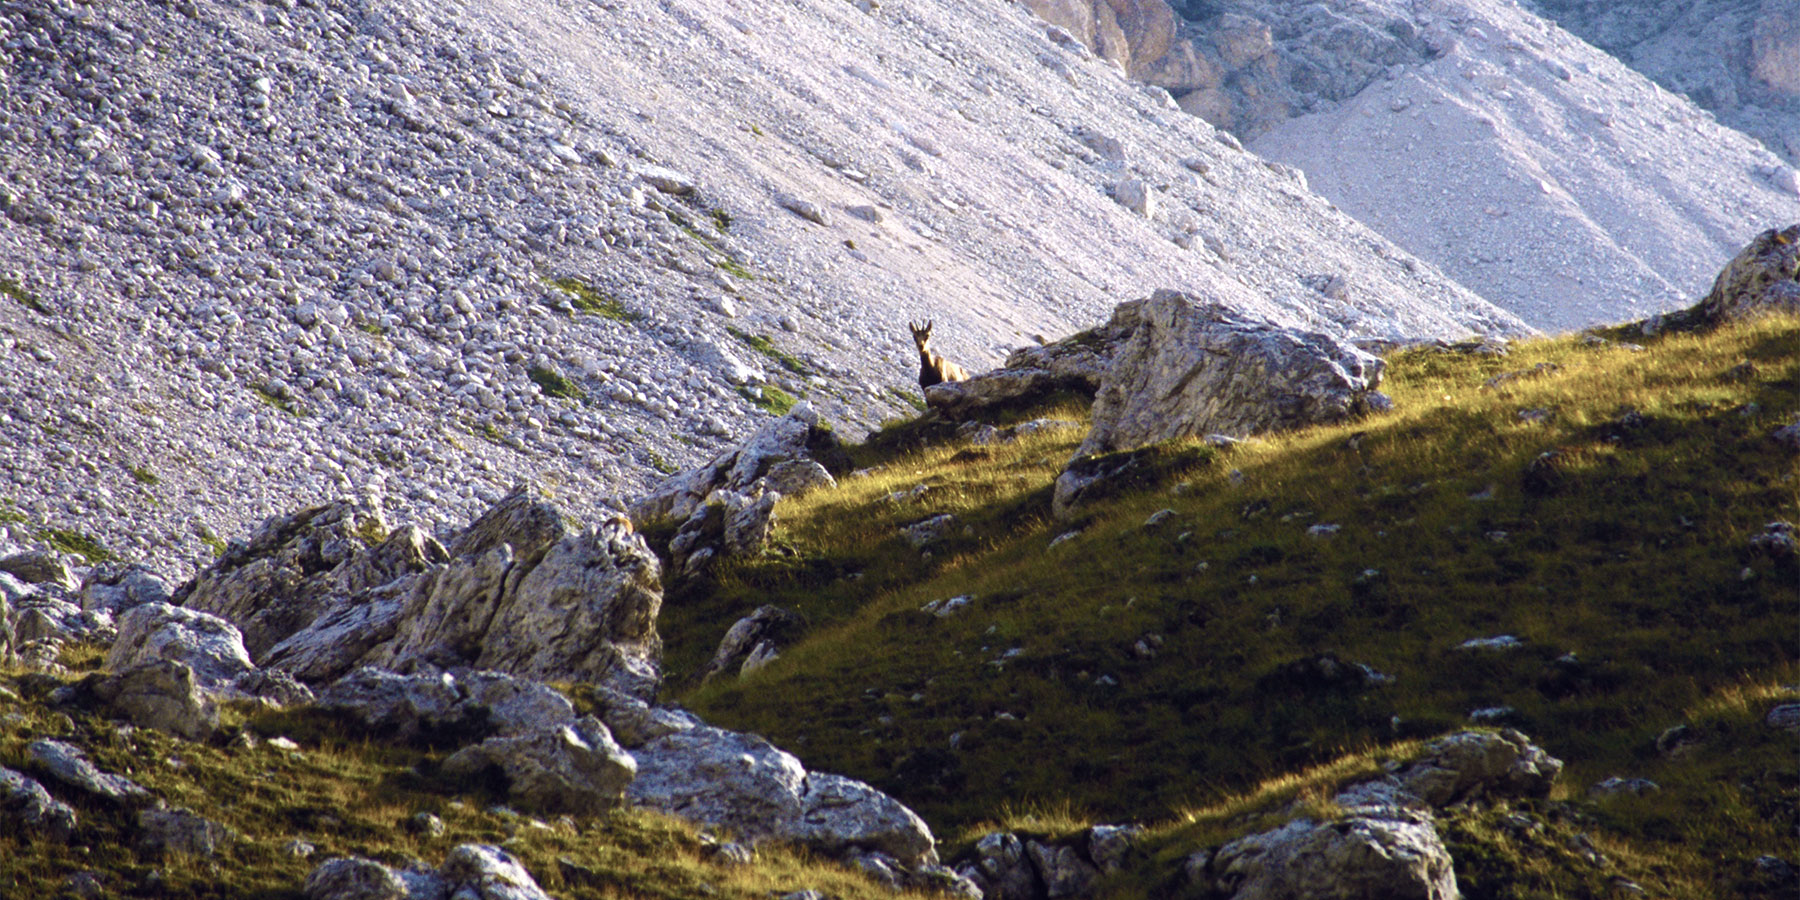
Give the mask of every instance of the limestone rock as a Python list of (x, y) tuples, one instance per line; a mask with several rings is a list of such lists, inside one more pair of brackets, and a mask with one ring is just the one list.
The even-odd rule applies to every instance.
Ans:
[(1139, 325), (1111, 363), (1096, 400), (1094, 430), (1080, 448), (1077, 456), (1133, 449), (1173, 438), (1219, 433), (1236, 436), (1344, 420), (1360, 412), (1382, 376), (1381, 360), (1329, 336), (1280, 328), (1192, 296), (1172, 291), (1159, 291), (1147, 300), (1137, 301)]
[(141, 605), (152, 603), (165, 603), (171, 598), (172, 586), (155, 572), (138, 565), (127, 565), (121, 567), (101, 567), (83, 583), (80, 593), (80, 603), (84, 610), (102, 610), (117, 615)]
[(636, 696), (601, 687), (596, 689), (591, 696), (598, 708), (598, 714), (618, 742), (625, 747), (634, 749), (664, 736), (697, 727), (703, 724), (693, 713), (653, 706)]
[(491, 845), (462, 844), (451, 851), (438, 873), (451, 896), (471, 900), (551, 900), (520, 862), (502, 849)]
[(784, 416), (765, 423), (745, 442), (720, 454), (707, 464), (667, 478), (629, 508), (632, 520), (641, 526), (667, 521), (685, 521), (717, 490), (744, 492), (783, 462), (812, 459), (828, 470), (838, 466), (842, 451), (834, 433), (823, 424), (811, 405), (802, 401)]
[(395, 592), (392, 585), (365, 594), (359, 602), (340, 605), (270, 648), (262, 657), (262, 663), (268, 670), (284, 672), (299, 680), (316, 684), (333, 680), (349, 672), (374, 650), (393, 639), (401, 624), (408, 598), (426, 579), (406, 583), (403, 591)]
[(444, 773), (452, 777), (470, 777), (489, 767), (497, 767), (507, 778), (510, 800), (525, 810), (550, 814), (562, 813), (591, 814), (617, 807), (637, 770), (633, 757), (619, 747), (601, 721), (589, 716), (568, 724), (548, 725), (520, 734), (494, 738), (457, 752), (444, 762)]
[(72, 592), (79, 588), (79, 583), (65, 560), (58, 554), (49, 551), (31, 550), (0, 555), (0, 572), (14, 576), (27, 584), (40, 584), (53, 585)]
[(149, 661), (172, 660), (186, 664), (204, 689), (215, 690), (254, 670), (238, 629), (218, 616), (161, 602), (133, 606), (118, 619), (119, 634), (107, 656), (106, 667), (118, 673)]
[(762, 553), (775, 520), (774, 506), (782, 498), (779, 493), (763, 490), (760, 484), (747, 493), (722, 489), (714, 491), (688, 518), (670, 541), (671, 562), (680, 578), (689, 578), (702, 574), (712, 561), (729, 557), (755, 556)]
[(661, 602), (660, 564), (644, 540), (624, 517), (614, 517), (582, 532), (565, 537), (550, 548), (537, 566), (509, 585), (483, 638), (475, 666), (532, 678), (618, 683), (645, 692), (658, 680), (656, 665), (662, 644), (654, 626)]
[(462, 698), (455, 686), (455, 679), (447, 674), (406, 676), (370, 667), (362, 667), (334, 683), (319, 694), (317, 703), (321, 708), (345, 711), (353, 715), (368, 727), (390, 731), (403, 738), (415, 737), (428, 730), (457, 721), (463, 715)]
[(99, 800), (121, 807), (134, 808), (149, 806), (155, 799), (148, 790), (124, 777), (101, 771), (74, 745), (54, 740), (37, 740), (28, 745), (28, 751), (53, 780)]
[(0, 766), (0, 822), (5, 823), (6, 831), (56, 843), (66, 843), (71, 837), (78, 822), (77, 814), (70, 806), (55, 799), (36, 781), (16, 771)]
[(219, 724), (218, 706), (204, 691), (202, 681), (188, 664), (175, 659), (149, 659), (109, 676), (95, 685), (95, 695), (105, 703), (110, 713), (124, 718), (141, 727), (150, 728), (199, 741), (212, 734)]
[(1695, 309), (1701, 319), (1708, 322), (1734, 321), (1768, 312), (1800, 313), (1800, 223), (1781, 229), (1772, 229), (1762, 232), (1721, 271), (1709, 293)]
[(1234, 900), (1384, 900), (1388, 898), (1415, 898), (1419, 900), (1455, 900), (1459, 895), (1451, 860), (1428, 813), (1394, 809), (1358, 808), (1339, 821), (1319, 823), (1302, 818), (1274, 830), (1233, 841), (1218, 849), (1207, 869), (1217, 889)]
[(1351, 806), (1384, 803), (1406, 806), (1416, 801), (1433, 808), (1482, 799), (1546, 797), (1563, 768), (1563, 763), (1530, 742), (1526, 736), (1510, 728), (1498, 733), (1468, 731), (1446, 736), (1425, 746), (1417, 759), (1383, 779), (1352, 786), (1336, 798), (1340, 805)]
[(338, 857), (326, 861), (314, 869), (305, 880), (304, 891), (308, 900), (408, 900), (409, 894), (406, 882), (394, 871), (375, 861), (357, 857)]
[(1098, 391), (1114, 355), (1128, 340), (1138, 324), (1137, 307), (1127, 304), (1119, 306), (1106, 324), (1052, 343), (1019, 349), (1010, 354), (1001, 368), (978, 374), (963, 382), (944, 382), (925, 389), (925, 398), (931, 409), (953, 421), (962, 421), (989, 410), (1027, 403), (1065, 389), (1092, 395)]
[(698, 726), (659, 737), (634, 750), (639, 774), (628, 790), (633, 802), (698, 822), (730, 828), (746, 840), (790, 840), (838, 853), (854, 847), (888, 853), (909, 866), (934, 860), (934, 843), (928, 827), (910, 810), (865, 784), (839, 776), (806, 772), (797, 759), (758, 737), (706, 726)]
[(755, 650), (764, 645), (780, 646), (789, 642), (794, 634), (804, 625), (804, 620), (797, 614), (777, 606), (765, 605), (735, 622), (722, 639), (712, 659), (701, 672), (701, 679), (706, 680), (722, 673), (741, 670)]
[(982, 837), (976, 844), (976, 859), (974, 865), (964, 869), (963, 874), (980, 887), (988, 900), (1035, 900), (1043, 895), (1043, 885), (1022, 841), (1016, 835), (1006, 832), (994, 832)]
[(540, 730), (573, 721), (577, 718), (573, 704), (561, 692), (541, 683), (491, 671), (468, 671), (457, 674), (456, 683), (463, 695), (462, 705), (467, 708), (484, 710), (487, 724), (499, 734), (519, 734)]
[(1027, 853), (1045, 887), (1045, 896), (1054, 900), (1085, 895), (1099, 877), (1100, 872), (1073, 847), (1048, 845), (1033, 841), (1026, 845)]

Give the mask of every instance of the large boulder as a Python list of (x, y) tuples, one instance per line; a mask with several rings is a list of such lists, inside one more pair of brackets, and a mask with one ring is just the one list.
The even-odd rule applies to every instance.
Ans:
[(548, 814), (565, 813), (592, 814), (618, 807), (637, 769), (632, 756), (621, 749), (601, 722), (590, 716), (565, 724), (550, 725), (522, 733), (494, 738), (460, 750), (445, 761), (442, 772), (453, 778), (468, 778), (491, 768), (505, 775), (510, 802), (527, 811)]
[(1769, 312), (1800, 314), (1800, 223), (1781, 229), (1770, 229), (1758, 235), (1718, 275), (1710, 292), (1695, 309), (1703, 321), (1714, 323), (1741, 319)]
[(806, 772), (798, 759), (758, 737), (700, 725), (665, 735), (634, 750), (639, 775), (627, 792), (634, 803), (705, 824), (727, 827), (748, 841), (770, 839), (800, 842), (835, 854), (857, 848), (885, 853), (910, 866), (935, 862), (934, 841), (927, 825), (911, 810), (865, 784), (839, 776)]
[(551, 900), (521, 863), (503, 850), (490, 845), (464, 844), (452, 850), (441, 867), (434, 871), (422, 866), (399, 871), (372, 860), (359, 857), (338, 857), (326, 860), (307, 876), (303, 890), (308, 900), (418, 900), (450, 898), (457, 900)]
[(1564, 765), (1517, 731), (1509, 729), (1497, 733), (1472, 731), (1450, 735), (1427, 744), (1420, 757), (1394, 774), (1394, 778), (1410, 793), (1434, 807), (1485, 798), (1527, 798), (1548, 796)]
[(104, 678), (94, 685), (94, 694), (104, 705), (109, 714), (123, 718), (141, 727), (154, 729), (192, 740), (205, 739), (219, 726), (218, 706), (207, 694), (200, 679), (188, 664), (174, 659), (149, 659)]
[(723, 638), (712, 659), (701, 671), (702, 681), (726, 672), (741, 672), (747, 660), (760, 653), (758, 649), (768, 647), (759, 654), (766, 657), (781, 645), (787, 643), (803, 624), (803, 619), (797, 613), (772, 605), (765, 605), (734, 623)]
[(683, 523), (668, 545), (672, 569), (677, 577), (686, 579), (702, 575), (715, 560), (731, 557), (756, 556), (763, 552), (775, 520), (774, 507), (782, 495), (759, 485), (744, 493), (722, 489), (714, 491)]
[(465, 715), (464, 698), (457, 688), (455, 679), (450, 673), (402, 675), (371, 667), (362, 667), (320, 691), (316, 702), (319, 707), (350, 714), (367, 727), (406, 738), (412, 738), (461, 721)]
[(34, 741), (27, 748), (30, 755), (51, 779), (96, 800), (115, 806), (135, 809), (152, 805), (157, 800), (147, 789), (122, 776), (102, 771), (89, 760), (80, 748), (62, 741), (45, 739)]
[(68, 564), (59, 553), (41, 550), (22, 550), (0, 554), (0, 573), (9, 574), (28, 584), (53, 585), (68, 591), (75, 591), (80, 586)]
[(1428, 812), (1371, 807), (1354, 809), (1338, 820), (1323, 823), (1301, 818), (1275, 830), (1243, 838), (1224, 845), (1213, 856), (1204, 874), (1219, 892), (1236, 900), (1456, 900), (1459, 896), (1451, 859)]
[(117, 620), (118, 635), (107, 657), (106, 668), (119, 673), (141, 664), (159, 660), (179, 661), (190, 667), (201, 686), (207, 689), (217, 689), (254, 670), (238, 629), (218, 616), (161, 602), (132, 607)]
[(820, 484), (815, 471), (802, 477), (782, 463), (809, 460), (827, 470), (842, 469), (843, 451), (833, 431), (823, 423), (811, 405), (802, 401), (784, 416), (765, 423), (745, 443), (723, 452), (705, 465), (670, 476), (629, 507), (630, 518), (642, 527), (670, 521), (684, 522), (718, 490), (745, 493), (767, 476), (775, 476), (768, 488), (779, 493), (779, 484)]
[[(1235, 437), (1346, 420), (1371, 408), (1384, 408), (1388, 400), (1376, 392), (1383, 366), (1380, 359), (1327, 335), (1279, 327), (1187, 294), (1162, 289), (1149, 298), (1124, 304), (1115, 313), (1114, 322), (1129, 325), (1130, 339), (1115, 353), (1093, 407), (1093, 429), (1075, 453), (1075, 461), (1138, 449), (1170, 439), (1218, 434)], [(1059, 515), (1068, 513), (1072, 501), (1096, 476), (1076, 465), (1059, 477), (1053, 504)]]
[(438, 873), (447, 886), (449, 896), (471, 900), (551, 900), (521, 863), (501, 848), (490, 845), (464, 844), (453, 849)]
[(87, 610), (103, 610), (116, 615), (144, 604), (168, 602), (172, 594), (171, 585), (158, 574), (140, 565), (131, 564), (122, 566), (101, 566), (84, 582), (80, 591), (80, 605)]

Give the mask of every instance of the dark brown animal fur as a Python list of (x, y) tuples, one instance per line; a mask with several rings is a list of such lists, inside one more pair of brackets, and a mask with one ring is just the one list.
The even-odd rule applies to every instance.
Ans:
[(909, 327), (920, 355), (919, 384), (924, 388), (944, 382), (966, 381), (970, 376), (966, 370), (931, 350), (929, 345), (933, 323), (928, 321), (921, 326), (909, 322)]

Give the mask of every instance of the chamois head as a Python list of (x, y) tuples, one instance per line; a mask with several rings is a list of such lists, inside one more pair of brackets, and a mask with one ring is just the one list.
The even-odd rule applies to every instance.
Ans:
[(909, 322), (909, 328), (916, 345), (921, 352), (927, 351), (931, 337), (933, 325), (932, 321), (928, 320), (921, 326)]

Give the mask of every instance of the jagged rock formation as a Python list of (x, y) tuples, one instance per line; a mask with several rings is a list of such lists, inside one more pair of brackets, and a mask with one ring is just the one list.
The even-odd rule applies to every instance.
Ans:
[(438, 869), (421, 868), (393, 869), (372, 860), (355, 857), (339, 857), (325, 861), (308, 875), (303, 888), (308, 900), (420, 900), (424, 898), (466, 898), (470, 900), (551, 900), (520, 862), (498, 846), (465, 843), (452, 849)]
[(1718, 275), (1707, 295), (1692, 307), (1652, 317), (1638, 324), (1643, 333), (1652, 334), (1665, 329), (1699, 328), (1775, 312), (1793, 313), (1800, 310), (1800, 225), (1791, 225), (1785, 228), (1770, 229), (1760, 234), (1741, 250)]
[(1148, 298), (1120, 305), (1107, 329), (1130, 336), (1112, 354), (1094, 403), (1092, 429), (1057, 482), (1052, 506), (1059, 518), (1069, 515), (1094, 485), (1120, 474), (1120, 467), (1104, 456), (1178, 438), (1222, 434), (1235, 439), (1256, 433), (1345, 420), (1369, 410), (1389, 408), (1392, 402), (1376, 391), (1383, 365), (1379, 359), (1323, 334), (1299, 332), (1240, 316), (1204, 299), (1172, 291), (1160, 291)]
[[(80, 5), (17, 4), (0, 11), (0, 139), (13, 149), (1, 166), (0, 439), (20, 455), (1, 475), (33, 526), (8, 532), (34, 544), (42, 526), (82, 530), (116, 552), (185, 574), (210, 539), (328, 496), (370, 496), (382, 512), (434, 529), (478, 514), (524, 476), (566, 484), (572, 511), (586, 517), (652, 481), (657, 460), (688, 467), (753, 429), (770, 388), (810, 400), (855, 432), (899, 411), (912, 368), (905, 315), (934, 316), (946, 354), (979, 369), (1036, 333), (1062, 333), (1153, 287), (1216, 288), (1234, 305), (1301, 326), (1398, 336), (1522, 330), (1523, 325), (1404, 253), (1107, 65), (1052, 40), (1020, 6), (928, 0), (879, 8), (810, 0), (765, 23), (717, 0), (576, 5), (522, 13), (519, 0), (481, 0), (448, 13), (416, 0), (329, 0), (286, 7), (199, 0), (181, 16), (150, 0)], [(1306, 284), (1313, 275), (1342, 275), (1358, 296), (1325, 298)], [(1140, 212), (1119, 206), (1113, 188), (1135, 180), (1147, 192)], [(788, 211), (784, 197), (818, 206), (824, 225)]]
[(276, 518), (177, 593), (177, 600), (214, 612), (249, 632), (245, 642), (255, 663), (312, 682), (331, 681), (363, 663), (395, 668), (419, 660), (445, 668), (467, 664), (531, 677), (592, 680), (643, 693), (653, 687), (660, 643), (653, 624), (661, 601), (660, 564), (622, 516), (577, 531), (565, 526), (562, 513), (522, 487), (442, 546), (413, 528), (398, 529), (371, 547), (367, 542), (383, 531), (359, 525), (360, 538), (344, 529), (363, 512), (356, 504), (339, 504)]

